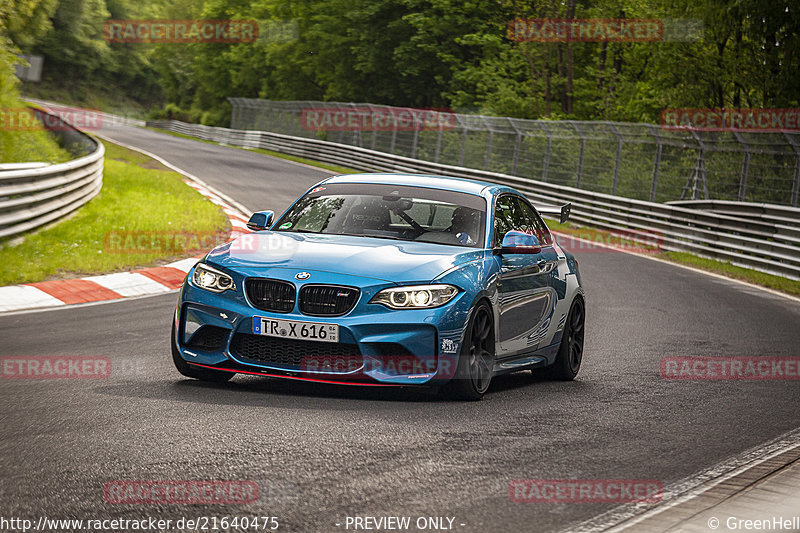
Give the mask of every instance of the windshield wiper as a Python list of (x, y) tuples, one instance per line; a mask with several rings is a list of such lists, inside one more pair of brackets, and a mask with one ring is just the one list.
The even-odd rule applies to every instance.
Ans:
[(408, 240), (400, 237), (389, 236), (375, 235), (355, 234), (343, 233), (337, 235), (349, 236), (353, 236), (371, 238), (385, 239), (390, 240), (406, 241)]

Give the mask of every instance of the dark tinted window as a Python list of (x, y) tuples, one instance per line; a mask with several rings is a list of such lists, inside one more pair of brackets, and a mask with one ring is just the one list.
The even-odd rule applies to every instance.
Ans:
[(520, 208), (523, 212), (528, 224), (529, 231), (535, 233), (541, 244), (546, 245), (552, 244), (552, 238), (544, 222), (538, 214), (528, 203), (521, 199), (518, 200)]
[(482, 197), (470, 194), (417, 187), (365, 184), (335, 184), (316, 188), (297, 202), (274, 226), (280, 231), (350, 235), (474, 247), (483, 247), (485, 230), (486, 202)]
[(498, 198), (496, 202), (496, 210), (494, 224), (494, 245), (499, 246), (506, 233), (511, 230), (520, 231), (536, 235), (540, 242), (544, 245), (552, 244), (552, 239), (544, 223), (535, 211), (521, 198), (511, 195), (505, 195)]

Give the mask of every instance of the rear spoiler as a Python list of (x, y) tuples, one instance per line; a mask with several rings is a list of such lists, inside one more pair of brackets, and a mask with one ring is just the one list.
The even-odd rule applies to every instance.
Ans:
[(549, 218), (558, 218), (561, 224), (566, 222), (569, 217), (571, 210), (571, 202), (558, 207), (559, 206), (537, 206), (537, 210), (542, 217)]

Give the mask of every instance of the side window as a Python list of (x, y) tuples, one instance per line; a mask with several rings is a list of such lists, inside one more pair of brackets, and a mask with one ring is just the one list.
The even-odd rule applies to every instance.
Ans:
[(507, 232), (513, 230), (534, 234), (544, 246), (552, 244), (552, 239), (544, 223), (538, 215), (524, 200), (512, 195), (500, 196), (496, 202), (496, 211), (494, 225), (494, 242), (497, 247)]
[(494, 246), (500, 246), (503, 238), (507, 232), (515, 228), (515, 213), (515, 203), (513, 197), (506, 195), (498, 198), (495, 205), (494, 232)]
[(521, 209), (525, 217), (528, 221), (527, 223), (530, 229), (529, 231), (535, 234), (539, 240), (541, 244), (546, 246), (552, 244), (552, 237), (543, 220), (527, 202), (521, 200), (517, 200)]

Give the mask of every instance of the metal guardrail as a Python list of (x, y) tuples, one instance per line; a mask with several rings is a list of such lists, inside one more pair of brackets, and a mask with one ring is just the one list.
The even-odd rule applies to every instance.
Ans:
[(58, 123), (58, 134), (64, 138), (65, 143), (87, 155), (74, 160), (59, 164), (0, 171), (0, 238), (12, 236), (34, 229), (55, 221), (80, 207), (96, 196), (102, 188), (104, 154), (105, 150), (102, 144), (51, 115), (47, 121), (51, 124)]
[(650, 245), (657, 243), (665, 250), (686, 251), (741, 266), (800, 280), (800, 223), (791, 223), (792, 218), (800, 219), (800, 209), (782, 206), (767, 207), (783, 214), (781, 220), (763, 219), (674, 205), (661, 204), (600, 193), (498, 173), (434, 163), (336, 143), (259, 131), (227, 129), (173, 121), (154, 121), (146, 125), (206, 140), (249, 148), (261, 148), (365, 171), (420, 172), (483, 180), (512, 186), (525, 193), (534, 203), (553, 204), (571, 202), (573, 206), (570, 220), (606, 230), (623, 232), (627, 239)]
[(789, 131), (764, 132), (699, 131), (663, 127), (655, 124), (564, 120), (532, 120), (356, 103), (305, 101), (275, 101), (247, 98), (229, 98), (232, 108), (231, 128), (263, 131), (334, 142), (431, 162), (530, 178), (549, 183), (654, 202), (689, 199), (714, 199), (772, 203), (798, 206), (800, 195), (800, 133)]
[(130, 118), (102, 112), (98, 110), (92, 110), (69, 106), (49, 101), (25, 97), (25, 101), (41, 106), (53, 111), (57, 114), (61, 111), (77, 111), (88, 112), (100, 116), (103, 124), (108, 125), (121, 124), (142, 127), (146, 124), (144, 120)]

